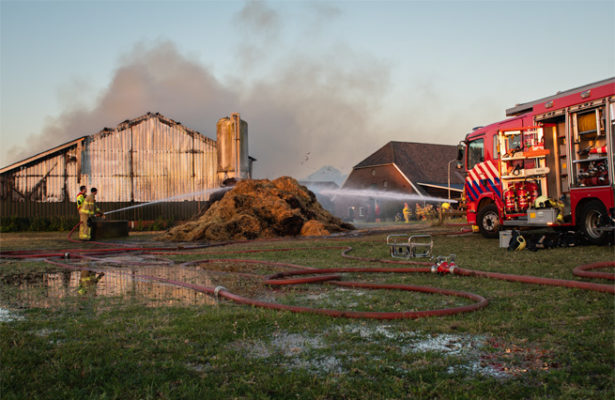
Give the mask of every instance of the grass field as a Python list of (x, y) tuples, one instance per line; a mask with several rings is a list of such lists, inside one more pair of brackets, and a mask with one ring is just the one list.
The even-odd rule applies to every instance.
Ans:
[[(207, 258), (239, 258), (290, 263), (319, 268), (350, 266), (378, 267), (382, 263), (346, 259), (329, 246), (353, 246), (353, 255), (375, 259), (389, 259), (385, 233), (352, 237), (252, 242), (162, 255), (115, 255), (105, 260), (89, 259), (86, 266), (107, 272), (93, 293), (78, 294), (76, 276), (40, 260), (0, 262), (0, 399), (268, 399), (272, 398), (295, 399), (612, 399), (615, 395), (615, 302), (612, 294), (478, 278), (420, 273), (394, 274), (343, 274), (344, 280), (424, 285), (472, 292), (489, 299), (489, 306), (478, 311), (442, 317), (389, 321), (357, 320), (268, 310), (214, 300), (206, 295), (128, 277), (132, 274), (148, 273), (210, 286), (222, 285), (233, 292), (263, 300), (312, 307), (367, 311), (395, 311), (434, 309), (470, 304), (472, 300), (411, 292), (338, 288), (324, 283), (272, 289), (263, 285), (258, 278), (285, 268), (237, 262), (180, 264)], [(576, 265), (615, 259), (614, 248), (589, 246), (512, 253), (498, 247), (498, 240), (488, 240), (476, 235), (434, 237), (434, 255), (456, 254), (457, 265), (464, 268), (574, 280), (578, 280), (571, 272)], [(96, 247), (70, 243), (59, 233), (2, 234), (2, 251), (21, 249), (63, 249), (78, 246)], [(153, 234), (136, 234), (123, 242), (135, 245), (158, 245)], [(282, 252), (244, 252), (249, 249), (271, 249), (291, 248)]]

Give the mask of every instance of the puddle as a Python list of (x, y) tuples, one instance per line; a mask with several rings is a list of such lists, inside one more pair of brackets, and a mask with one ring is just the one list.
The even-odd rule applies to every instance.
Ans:
[(10, 322), (15, 321), (24, 320), (24, 317), (20, 315), (13, 311), (4, 308), (0, 308), (0, 322)]
[(185, 366), (189, 369), (198, 373), (202, 373), (207, 371), (207, 370), (211, 369), (211, 365), (207, 364), (191, 363), (186, 363)]
[(320, 338), (306, 336), (299, 334), (291, 334), (284, 332), (280, 332), (268, 341), (259, 340), (249, 341), (239, 341), (231, 343), (230, 346), (234, 351), (242, 351), (247, 357), (254, 358), (268, 358), (272, 357), (276, 359), (278, 364), (289, 370), (296, 369), (302, 369), (314, 373), (342, 373), (342, 368), (341, 363), (337, 356), (320, 354), (319, 350), (328, 347)]
[(376, 339), (379, 337), (383, 337), (392, 340), (397, 340), (405, 338), (405, 337), (414, 335), (414, 332), (393, 332), (394, 328), (390, 325), (378, 325), (374, 326), (370, 325), (345, 325), (337, 328), (337, 332), (338, 334), (358, 336), (364, 339)]
[(320, 349), (325, 347), (321, 339), (309, 337), (297, 334), (280, 333), (275, 336), (269, 341), (265, 342), (261, 340), (257, 340), (252, 342), (236, 342), (231, 346), (236, 346), (240, 349), (245, 351), (251, 356), (258, 358), (266, 358), (276, 354), (278, 355), (291, 356), (314, 349)]
[(153, 282), (139, 277), (139, 275), (149, 275), (184, 282), (188, 282), (210, 287), (217, 286), (216, 277), (202, 270), (173, 267), (154, 267), (116, 268), (108, 267), (96, 269), (105, 273), (98, 281), (97, 274), (84, 271), (71, 271), (6, 275), (0, 279), (0, 304), (23, 308), (50, 308), (59, 306), (66, 298), (88, 296), (129, 298), (144, 301), (147, 306), (177, 305), (215, 305), (215, 301), (211, 296), (186, 288), (169, 284)]
[[(379, 340), (407, 343), (399, 347), (402, 354), (416, 353), (437, 352), (445, 356), (454, 356), (462, 360), (460, 364), (449, 367), (448, 374), (464, 374), (481, 375), (502, 378), (510, 377), (508, 373), (484, 362), (483, 357), (485, 353), (485, 338), (481, 336), (467, 335), (455, 335), (443, 334), (423, 338), (413, 332), (395, 332), (396, 328), (391, 325), (382, 325), (366, 326), (353, 324), (334, 328), (335, 334), (343, 336), (348, 339), (352, 336), (361, 338), (365, 346), (355, 342), (356, 353), (336, 350), (334, 346), (330, 346), (318, 337), (314, 337), (298, 334), (280, 333), (268, 341), (264, 340), (236, 341), (230, 345), (233, 350), (242, 352), (249, 358), (274, 358), (278, 364), (284, 366), (288, 369), (302, 369), (315, 373), (343, 373), (344, 369), (340, 358), (354, 360), (367, 355), (371, 351), (365, 347)], [(387, 366), (400, 373), (408, 372), (394, 365)], [(375, 353), (368, 356), (373, 359), (380, 359), (383, 354)], [(326, 356), (319, 351), (321, 349), (327, 349)]]
[(319, 308), (336, 308), (355, 309), (365, 302), (369, 302), (371, 298), (376, 295), (359, 289), (352, 289), (331, 287), (326, 289), (314, 289), (309, 293), (296, 293), (289, 297), (287, 301), (291, 304), (300, 305), (308, 305)]
[(144, 255), (124, 254), (126, 255), (108, 256), (92, 261), (92, 263), (103, 264), (116, 264), (123, 265), (138, 264), (142, 265), (142, 264), (146, 263), (150, 265), (168, 265), (173, 264), (173, 261), (166, 259), (161, 258), (154, 255)]
[(482, 347), (485, 339), (483, 336), (465, 335), (440, 334), (418, 340), (411, 341), (409, 344), (402, 346), (402, 351), (406, 353), (409, 352), (439, 352), (448, 355), (458, 355), (473, 352)]
[(485, 365), (480, 361), (475, 360), (471, 360), (463, 364), (449, 367), (446, 371), (450, 374), (462, 374), (479, 375), (501, 379), (511, 378), (511, 375), (506, 372), (489, 365)]
[[(334, 328), (335, 335), (348, 338), (352, 337), (359, 338), (367, 343), (372, 343), (376, 341), (384, 341), (397, 343), (401, 354), (416, 354), (432, 352), (438, 353), (445, 357), (450, 356), (459, 360), (459, 364), (448, 367), (447, 372), (453, 374), (481, 375), (501, 379), (505, 379), (532, 370), (546, 370), (552, 365), (545, 361), (545, 352), (533, 349), (526, 349), (511, 345), (506, 346), (496, 339), (482, 335), (460, 334), (444, 334), (426, 335), (411, 331), (401, 331), (393, 325), (350, 324)], [(399, 372), (404, 372), (399, 367), (390, 366)], [(516, 358), (513, 353), (519, 353)], [(379, 357), (374, 353), (373, 358)]]

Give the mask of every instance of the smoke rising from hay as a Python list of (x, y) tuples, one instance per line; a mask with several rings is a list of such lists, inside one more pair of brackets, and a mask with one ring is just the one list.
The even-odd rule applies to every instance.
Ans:
[[(248, 123), (250, 154), (258, 160), (255, 166), (255, 177), (272, 178), (288, 174), (302, 179), (325, 164), (348, 170), (387, 139), (379, 138), (372, 119), (389, 87), (389, 67), (368, 55), (359, 53), (343, 43), (328, 44), (324, 50), (304, 51), (300, 43), (308, 37), (289, 42), (284, 37), (284, 25), (278, 13), (262, 2), (248, 2), (234, 18), (246, 38), (237, 47), (237, 63), (240, 73), (223, 82), (205, 66), (182, 53), (173, 42), (137, 43), (130, 53), (122, 57), (110, 83), (100, 94), (91, 107), (75, 106), (48, 120), (42, 132), (27, 139), (28, 149), (10, 149), (11, 161), (16, 161), (82, 136), (90, 135), (106, 127), (113, 127), (126, 119), (131, 119), (149, 112), (158, 112), (214, 139), (217, 119), (238, 111)], [(312, 15), (327, 14), (331, 20), (337, 18), (336, 9), (316, 5)], [(324, 18), (312, 18), (322, 24)]]

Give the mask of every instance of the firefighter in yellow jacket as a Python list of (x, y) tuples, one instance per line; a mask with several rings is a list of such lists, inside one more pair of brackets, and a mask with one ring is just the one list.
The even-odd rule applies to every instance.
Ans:
[(85, 186), (80, 186), (80, 190), (76, 198), (76, 203), (78, 211), (79, 211), (84, 201), (87, 194), (87, 187)]
[(96, 295), (96, 287), (98, 283), (102, 278), (104, 276), (104, 272), (98, 273), (93, 272), (86, 270), (82, 270), (80, 274), (79, 285), (78, 290), (78, 294), (83, 295), (89, 294)]
[(404, 207), (402, 211), (404, 217), (405, 223), (409, 223), (410, 221), (411, 211), (409, 206), (407, 202), (405, 204), (404, 202)]
[(84, 200), (83, 204), (79, 210), (80, 216), (80, 227), (79, 240), (91, 240), (91, 225), (93, 222), (93, 217), (102, 215), (100, 209), (96, 206), (95, 201), (95, 197), (97, 192), (97, 188), (91, 188), (91, 193)]
[[(82, 216), (81, 212), (80, 212), (84, 202), (87, 195), (87, 186), (80, 186), (80, 190), (76, 198), (76, 203), (78, 214), (80, 219), (79, 234), (80, 238), (86, 236), (86, 230), (87, 226)], [(87, 222), (87, 217), (85, 219)]]

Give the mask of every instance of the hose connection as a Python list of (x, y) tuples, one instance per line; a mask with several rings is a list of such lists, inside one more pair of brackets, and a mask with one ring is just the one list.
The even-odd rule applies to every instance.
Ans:
[(443, 275), (449, 273), (453, 274), (457, 266), (455, 262), (456, 255), (451, 253), (448, 257), (442, 256), (438, 256), (435, 264), (431, 266), (431, 272), (441, 274)]
[(219, 301), (219, 292), (222, 290), (229, 291), (223, 286), (217, 286), (214, 290), (214, 297), (216, 302), (218, 303)]

